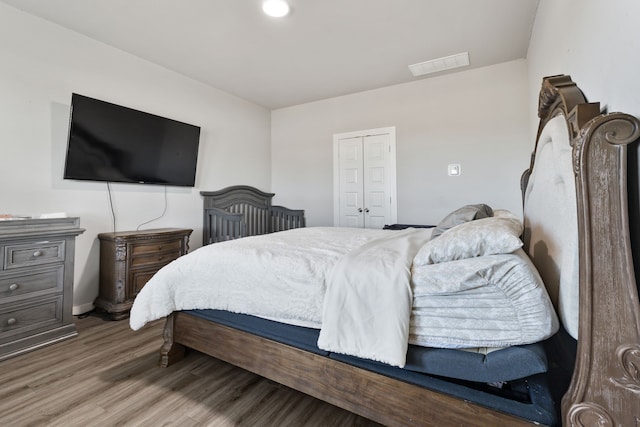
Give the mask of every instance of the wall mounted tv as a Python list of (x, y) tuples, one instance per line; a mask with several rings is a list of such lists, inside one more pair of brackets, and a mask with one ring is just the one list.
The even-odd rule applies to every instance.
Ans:
[(65, 179), (168, 185), (193, 187), (195, 183), (195, 178), (200, 131), (200, 127), (110, 103), (74, 93), (72, 97), (69, 135), (64, 174)]

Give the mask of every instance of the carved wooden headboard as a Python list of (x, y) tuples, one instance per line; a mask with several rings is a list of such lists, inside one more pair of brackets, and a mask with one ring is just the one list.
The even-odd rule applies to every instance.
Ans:
[[(523, 180), (525, 187), (525, 246), (547, 284), (557, 282), (558, 288), (549, 289), (565, 328), (577, 338), (577, 355), (570, 385), (562, 400), (563, 425), (635, 426), (640, 422), (640, 306), (634, 268), (629, 217), (629, 199), (638, 201), (638, 194), (628, 194), (628, 153), (630, 145), (634, 148), (640, 135), (640, 121), (635, 117), (621, 113), (601, 114), (599, 103), (587, 103), (584, 96), (568, 75), (544, 78), (539, 103), (540, 127), (530, 174), (526, 173)], [(560, 174), (549, 179), (567, 187), (567, 194), (575, 194), (576, 203), (569, 203), (568, 208), (545, 199), (543, 195), (530, 197), (537, 163), (543, 161), (543, 146), (563, 133), (566, 138), (570, 179), (566, 180)], [(557, 225), (564, 215), (562, 210), (577, 215), (575, 239), (570, 231), (553, 241), (551, 229)], [(566, 280), (559, 276), (572, 265), (571, 254), (557, 255), (563, 250), (574, 253), (576, 269), (575, 293), (567, 288)], [(546, 157), (555, 161), (563, 156), (557, 151), (550, 151)], [(551, 126), (562, 126), (556, 131), (549, 137)], [(576, 306), (576, 312), (566, 309), (572, 304)], [(640, 243), (640, 236), (633, 236), (635, 244)], [(637, 192), (637, 182), (631, 187)], [(569, 302), (563, 303), (563, 295)]]

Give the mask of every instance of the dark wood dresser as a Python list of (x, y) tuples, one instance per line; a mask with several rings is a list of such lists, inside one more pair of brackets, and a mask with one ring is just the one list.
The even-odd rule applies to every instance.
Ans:
[(130, 231), (111, 233), (102, 233), (98, 235), (100, 242), (100, 264), (99, 295), (93, 304), (108, 313), (112, 319), (118, 320), (127, 318), (135, 297), (147, 282), (160, 268), (188, 252), (189, 248), (188, 244), (192, 230), (179, 228), (165, 228), (139, 231)]
[(2, 256), (0, 263), (0, 361), (77, 335), (72, 315), (75, 241), (76, 236), (84, 232), (79, 226), (80, 218), (56, 218), (54, 219), (32, 219), (0, 221), (0, 252)]

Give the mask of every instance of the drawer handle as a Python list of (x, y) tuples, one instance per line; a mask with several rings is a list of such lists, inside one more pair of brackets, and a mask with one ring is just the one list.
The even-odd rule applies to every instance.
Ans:
[(33, 252), (33, 257), (39, 257), (43, 255), (43, 252), (39, 250), (37, 250)]
[(7, 318), (6, 324), (9, 326), (15, 325), (17, 323), (17, 319), (13, 318), (9, 318), (8, 320)]
[(9, 286), (9, 291), (14, 291), (18, 289), (19, 287), (19, 285), (15, 283), (14, 283)]

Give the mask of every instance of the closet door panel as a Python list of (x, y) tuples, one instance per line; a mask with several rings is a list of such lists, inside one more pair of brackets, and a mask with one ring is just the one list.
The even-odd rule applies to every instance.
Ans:
[(363, 153), (362, 138), (347, 138), (340, 141), (339, 152), (340, 163), (339, 167), (340, 193), (339, 197), (340, 201), (340, 221), (339, 225), (345, 227), (355, 227), (360, 228), (364, 227), (362, 211), (363, 207), (364, 192), (363, 187)]
[(390, 196), (389, 181), (388, 177), (389, 173), (390, 134), (381, 134), (379, 135), (371, 135), (363, 137), (363, 157), (364, 179), (363, 185), (364, 199), (364, 226), (367, 228), (382, 228), (390, 220)]

